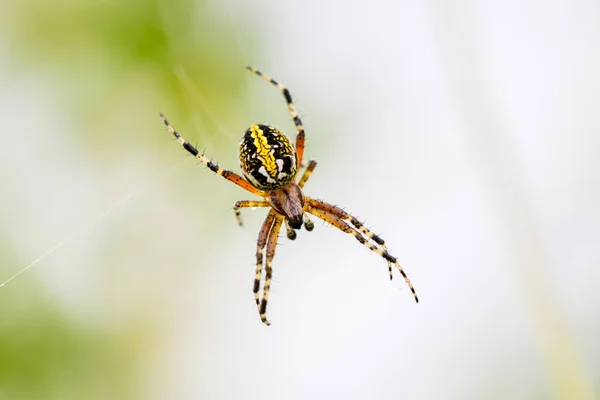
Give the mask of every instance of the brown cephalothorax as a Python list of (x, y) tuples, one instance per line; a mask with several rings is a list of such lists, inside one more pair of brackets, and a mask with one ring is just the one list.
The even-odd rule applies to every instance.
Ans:
[(296, 183), (292, 182), (283, 188), (269, 192), (267, 200), (271, 206), (280, 214), (286, 217), (287, 220), (292, 229), (300, 229), (302, 225), (303, 221), (304, 210), (303, 209), (305, 201), (304, 196), (300, 188)]
[[(272, 264), (282, 224), (285, 224), (288, 238), (294, 240), (297, 236), (295, 230), (300, 230), (303, 224), (307, 231), (312, 231), (315, 225), (306, 214), (311, 214), (334, 226), (344, 232), (352, 235), (363, 245), (386, 260), (391, 281), (393, 264), (405, 279), (417, 303), (418, 298), (413, 286), (395, 257), (389, 254), (384, 240), (369, 230), (353, 216), (337, 206), (305, 196), (302, 189), (317, 165), (315, 160), (303, 161), (305, 135), (304, 128), (293, 103), (290, 93), (286, 87), (259, 71), (251, 67), (247, 67), (250, 71), (279, 88), (284, 97), (297, 130), (295, 145), (280, 131), (271, 126), (260, 124), (252, 125), (245, 133), (240, 143), (239, 156), (243, 177), (235, 173), (221, 168), (179, 135), (162, 114), (160, 115), (168, 130), (184, 148), (217, 174), (263, 199), (259, 201), (251, 200), (237, 201), (233, 207), (237, 221), (241, 227), (242, 223), (239, 209), (244, 208), (266, 207), (271, 208), (259, 232), (256, 255), (257, 260), (253, 290), (256, 303), (261, 319), (266, 325), (270, 324), (266, 317), (266, 311), (272, 276)], [(263, 266), (263, 253), (266, 246), (265, 278), (261, 299), (259, 295)], [(303, 174), (298, 174), (301, 168), (305, 168)]]

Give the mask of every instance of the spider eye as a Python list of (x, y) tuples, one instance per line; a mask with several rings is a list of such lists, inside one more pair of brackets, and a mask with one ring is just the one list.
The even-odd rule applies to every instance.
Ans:
[(294, 147), (286, 136), (280, 131), (270, 126), (264, 125), (253, 125), (246, 132), (240, 143), (240, 165), (246, 179), (260, 190), (274, 190), (284, 187), (294, 180), (297, 171), (296, 152)]

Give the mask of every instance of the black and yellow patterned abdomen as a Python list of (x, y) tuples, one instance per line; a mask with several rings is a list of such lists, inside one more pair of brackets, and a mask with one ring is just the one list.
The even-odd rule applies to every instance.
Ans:
[(270, 126), (260, 124), (251, 126), (246, 132), (240, 143), (240, 165), (244, 175), (249, 182), (258, 189), (268, 191), (281, 188), (293, 181), (297, 172), (296, 157), (296, 152), (294, 147), (282, 132)]

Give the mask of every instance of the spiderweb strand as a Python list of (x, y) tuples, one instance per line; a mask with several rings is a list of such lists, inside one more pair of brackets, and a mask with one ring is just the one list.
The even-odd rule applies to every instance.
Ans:
[[(86, 233), (97, 225), (109, 215), (114, 210), (122, 206), (133, 198), (149, 190), (163, 179), (159, 179), (150, 184), (136, 191), (131, 192), (118, 202), (101, 213), (95, 218), (86, 224), (71, 233), (43, 254), (1, 283), (0, 288), (1, 288), (52, 254), (56, 251), (76, 238)], [(184, 164), (181, 162), (173, 166), (163, 173), (160, 178), (164, 178), (174, 172), (175, 169)]]

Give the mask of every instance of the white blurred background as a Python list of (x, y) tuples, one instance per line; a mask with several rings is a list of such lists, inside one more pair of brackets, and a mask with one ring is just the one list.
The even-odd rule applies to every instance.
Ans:
[[(600, 3), (591, 1), (420, 2), (222, 2), (218, 5), (194, 1), (12, 3), (0, 19), (0, 102), (4, 133), (0, 152), (2, 196), (0, 211), (0, 281), (5, 281), (58, 244), (57, 249), (0, 289), (0, 398), (291, 399), (324, 398), (368, 399), (591, 399), (600, 397), (600, 304), (597, 293), (600, 282), (600, 167), (596, 155), (600, 147)], [(244, 70), (249, 63), (289, 86), (307, 131), (307, 157), (320, 162), (304, 192), (346, 208), (383, 237), (408, 273), (422, 301), (417, 306), (399, 274), (389, 283), (386, 263), (347, 235), (317, 221), (314, 232), (301, 231), (295, 243), (282, 236), (275, 260), (268, 328), (261, 323), (252, 296), (256, 239), (265, 210), (244, 210), (244, 229), (237, 227), (231, 207), (235, 201), (254, 197), (197, 165), (168, 134), (156, 116), (162, 110), (183, 136), (227, 168), (237, 171), (237, 142), (251, 123), (271, 123), (294, 137), (293, 125), (279, 91)]]

